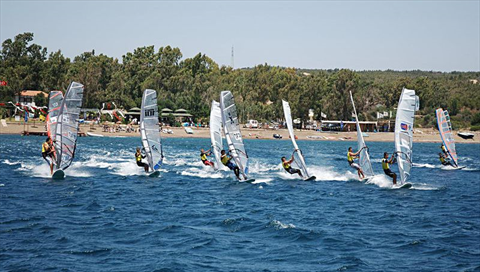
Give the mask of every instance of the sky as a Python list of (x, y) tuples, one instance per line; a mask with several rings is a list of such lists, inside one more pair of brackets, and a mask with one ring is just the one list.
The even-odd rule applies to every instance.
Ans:
[(252, 67), (259, 64), (310, 69), (324, 69), (347, 68), (355, 70), (392, 70), (480, 71), (480, 0), (461, 1), (232, 1), (84, 1), (0, 0), (0, 40), (13, 39), (15, 35), (25, 32), (34, 32), (33, 42), (47, 48), (50, 53), (60, 49), (65, 56), (72, 58), (84, 52), (93, 50), (121, 60), (122, 56), (138, 47), (154, 45), (156, 49), (167, 45), (180, 48), (185, 59), (200, 53), (205, 54), (221, 65), (231, 65), (232, 45), (234, 49), (234, 68)]

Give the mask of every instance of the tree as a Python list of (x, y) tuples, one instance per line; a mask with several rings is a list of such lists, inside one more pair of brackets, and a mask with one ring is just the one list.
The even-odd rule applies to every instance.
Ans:
[(48, 101), (46, 97), (41, 93), (38, 93), (34, 98), (34, 102), (36, 106), (48, 106)]

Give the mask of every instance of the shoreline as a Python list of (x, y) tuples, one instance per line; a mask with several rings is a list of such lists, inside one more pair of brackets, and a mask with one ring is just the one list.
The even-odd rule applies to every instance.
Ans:
[[(295, 134), (299, 140), (320, 141), (357, 141), (356, 132), (322, 132), (310, 130), (295, 130)], [(271, 129), (255, 129), (241, 128), (243, 139), (262, 139), (289, 140), (287, 129), (269, 130)], [(172, 130), (172, 134), (161, 133), (161, 137), (166, 138), (210, 138), (210, 133), (208, 128), (200, 128), (192, 127), (193, 134), (186, 134), (184, 127), (166, 127), (164, 128)], [(100, 135), (103, 137), (140, 137), (139, 132), (127, 132), (123, 131), (117, 132), (104, 132), (101, 125), (80, 124), (79, 132)], [(430, 128), (424, 129), (414, 129), (413, 142), (438, 143), (442, 142), (438, 131)], [(368, 132), (368, 137), (364, 136), (366, 142), (394, 142), (394, 132)], [(6, 127), (0, 124), (0, 135), (20, 135), (24, 131), (24, 127), (23, 123), (18, 123), (10, 122)], [(474, 139), (465, 140), (455, 134), (459, 131), (454, 131), (454, 138), (456, 143), (480, 143), (480, 132), (470, 132), (475, 134)], [(44, 123), (28, 124), (27, 131), (34, 133), (46, 132)], [(283, 139), (277, 139), (273, 138), (273, 134), (278, 134), (282, 135)], [(138, 125), (133, 128), (137, 129)], [(96, 137), (94, 136), (87, 136), (88, 137)]]

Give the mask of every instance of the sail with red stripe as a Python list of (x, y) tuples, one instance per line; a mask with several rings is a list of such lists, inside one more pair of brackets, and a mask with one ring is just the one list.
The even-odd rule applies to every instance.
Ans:
[(455, 146), (455, 143), (452, 132), (452, 128), (450, 118), (448, 111), (441, 108), (436, 110), (437, 123), (441, 138), (449, 156), (455, 167), (458, 167), (458, 159)]
[(52, 91), (49, 95), (49, 99), (48, 114), (46, 119), (47, 125), (47, 132), (48, 136), (52, 138), (54, 140), (55, 133), (58, 120), (58, 116), (60, 112), (61, 105), (63, 101), (63, 95), (61, 91)]

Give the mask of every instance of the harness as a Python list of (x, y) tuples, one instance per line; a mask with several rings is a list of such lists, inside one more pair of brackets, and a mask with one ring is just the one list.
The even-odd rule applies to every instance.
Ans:
[(226, 154), (222, 156), (221, 159), (222, 164), (224, 164), (226, 166), (231, 159), (232, 158), (229, 158)]
[(388, 160), (384, 158), (383, 160), (382, 158), (382, 166), (383, 170), (389, 170), (389, 165)]
[(440, 160), (443, 165), (446, 161), (444, 157), (443, 156), (438, 158), (440, 159)]
[(50, 145), (46, 142), (45, 141), (42, 145), (42, 153), (48, 152), (50, 149)]
[(354, 162), (355, 157), (350, 155), (350, 152), (347, 152), (347, 159), (350, 165), (351, 164)]

